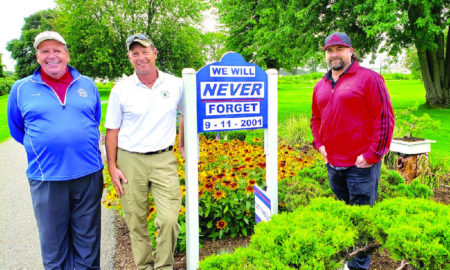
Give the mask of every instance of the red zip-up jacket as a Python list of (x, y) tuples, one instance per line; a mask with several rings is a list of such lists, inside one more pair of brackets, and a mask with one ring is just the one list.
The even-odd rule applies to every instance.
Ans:
[(389, 95), (383, 78), (377, 73), (369, 69), (359, 66), (359, 62), (354, 62), (346, 72), (341, 75), (333, 89), (330, 79), (331, 74), (329, 71), (314, 87), (312, 107), (311, 129), (314, 138), (313, 145), (317, 149), (324, 144), (328, 161), (332, 165), (338, 167), (349, 167), (354, 165), (358, 156), (362, 154), (366, 161), (373, 164), (379, 162), (384, 154), (388, 152), (392, 138), (393, 129), (395, 120)]

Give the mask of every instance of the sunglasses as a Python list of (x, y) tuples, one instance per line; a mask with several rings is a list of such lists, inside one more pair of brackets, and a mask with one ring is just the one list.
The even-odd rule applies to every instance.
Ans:
[(151, 44), (152, 42), (149, 37), (148, 37), (144, 34), (139, 33), (137, 34), (132, 35), (127, 38), (126, 43), (128, 44), (135, 40), (135, 39), (144, 40), (150, 41)]

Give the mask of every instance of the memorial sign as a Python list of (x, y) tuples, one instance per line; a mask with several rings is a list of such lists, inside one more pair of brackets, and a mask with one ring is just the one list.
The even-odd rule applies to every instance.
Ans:
[(220, 61), (208, 65), (197, 72), (197, 96), (198, 132), (217, 131), (249, 129), (260, 129), (267, 128), (267, 101), (268, 91), (267, 76), (266, 72), (254, 64), (246, 62), (244, 58), (238, 53), (231, 52), (224, 55)]

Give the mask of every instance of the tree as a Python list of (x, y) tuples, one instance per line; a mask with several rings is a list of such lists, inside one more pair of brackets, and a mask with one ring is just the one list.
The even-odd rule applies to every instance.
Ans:
[(201, 33), (198, 29), (202, 18), (200, 12), (208, 7), (204, 0), (147, 0), (125, 1), (99, 0), (86, 0), (81, 4), (76, 0), (57, 0), (59, 15), (56, 22), (58, 28), (68, 43), (71, 54), (71, 63), (81, 72), (89, 76), (113, 79), (121, 76), (125, 73), (130, 74), (134, 71), (126, 56), (125, 40), (130, 34), (145, 33), (153, 40), (158, 51), (158, 65), (160, 69), (179, 75), (184, 67), (198, 68), (204, 65), (205, 58), (202, 54), (199, 45), (201, 41)]
[(49, 30), (53, 30), (53, 20), (56, 14), (54, 10), (49, 9), (37, 12), (25, 18), (25, 23), (21, 30), (22, 30), (20, 38), (11, 40), (7, 45), (7, 50), (11, 52), (12, 58), (16, 60), (15, 72), (18, 77), (21, 78), (28, 76), (34, 72), (38, 65), (35, 55), (35, 51), (33, 45), (35, 36), (42, 31)]
[(303, 65), (320, 49), (326, 36), (335, 31), (342, 31), (351, 35), (353, 47), (361, 57), (371, 52), (386, 51), (393, 56), (397, 55), (401, 49), (416, 46), (426, 92), (427, 104), (435, 106), (450, 106), (450, 44), (448, 35), (450, 0), (313, 0), (309, 1), (297, 0), (248, 0), (222, 0), (218, 5), (220, 20), (229, 30), (230, 35), (226, 45), (240, 53), (249, 61), (253, 61), (262, 66), (290, 68)]
[(2, 55), (0, 52), (0, 78), (2, 78), (6, 77), (4, 72), (3, 69), (4, 65), (2, 63)]
[(410, 47), (411, 48), (406, 49), (406, 58), (404, 63), (406, 67), (410, 70), (412, 75), (414, 75), (414, 77), (421, 78), (421, 72), (419, 60), (418, 56), (417, 51), (414, 46)]
[[(448, 35), (450, 11), (450, 0), (371, 0), (359, 6), (358, 10), (364, 14), (361, 18), (361, 23), (367, 25), (365, 29), (368, 35), (373, 36), (377, 36), (385, 34), (386, 44), (383, 48), (388, 51), (393, 55), (399, 52), (401, 48), (407, 48), (414, 44), (416, 48), (419, 60), (422, 77), (425, 87), (427, 104), (433, 106), (450, 106), (450, 36)], [(366, 8), (371, 8), (368, 13)]]
[(207, 60), (210, 62), (216, 62), (220, 61), (221, 58), (227, 51), (224, 45), (226, 40), (226, 35), (222, 32), (209, 32), (205, 34), (204, 34), (202, 39), (203, 55), (207, 56)]

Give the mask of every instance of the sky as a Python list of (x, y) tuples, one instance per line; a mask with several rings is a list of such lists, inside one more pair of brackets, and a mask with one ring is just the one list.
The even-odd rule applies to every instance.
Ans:
[(14, 0), (2, 4), (0, 11), (0, 25), (1, 29), (0, 34), (0, 52), (2, 55), (2, 64), (6, 65), (6, 70), (10, 71), (14, 71), (15, 62), (11, 58), (10, 52), (6, 50), (7, 43), (14, 39), (19, 39), (21, 34), (21, 29), (25, 22), (25, 18), (41, 10), (45, 10), (56, 6), (54, 0)]

